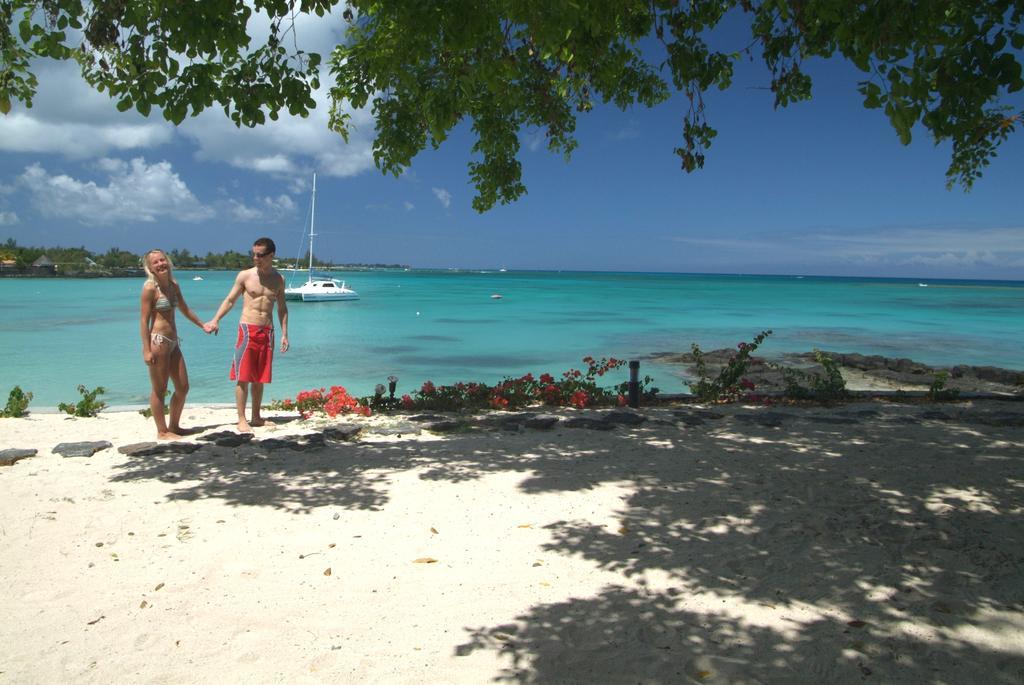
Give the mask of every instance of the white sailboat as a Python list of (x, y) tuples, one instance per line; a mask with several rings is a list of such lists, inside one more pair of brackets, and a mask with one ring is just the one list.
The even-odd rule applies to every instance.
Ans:
[(309, 302), (340, 301), (356, 300), (360, 298), (358, 293), (347, 286), (345, 282), (324, 275), (314, 275), (313, 266), (313, 239), (316, 235), (314, 231), (315, 211), (316, 177), (314, 172), (310, 221), (309, 244), (309, 265), (307, 281), (301, 285), (293, 287), (285, 287), (285, 299)]

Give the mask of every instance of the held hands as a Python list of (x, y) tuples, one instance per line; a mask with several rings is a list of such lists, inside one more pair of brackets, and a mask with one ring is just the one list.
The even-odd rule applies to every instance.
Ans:
[(219, 331), (219, 325), (212, 320), (202, 325), (203, 330), (208, 334), (212, 333), (216, 335)]

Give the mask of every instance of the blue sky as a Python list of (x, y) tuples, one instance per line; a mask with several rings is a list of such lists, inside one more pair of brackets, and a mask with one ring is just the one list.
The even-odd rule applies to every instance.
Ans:
[[(260, 234), (274, 237), (282, 255), (299, 251), (313, 170), (318, 171), (318, 256), (336, 261), (401, 263), (424, 267), (651, 271), (1024, 279), (1024, 204), (1019, 195), (1024, 163), (1022, 135), (1011, 138), (971, 192), (944, 189), (949, 146), (935, 146), (922, 129), (909, 147), (902, 146), (881, 112), (864, 110), (855, 86), (861, 74), (843, 61), (807, 63), (816, 83), (814, 100), (774, 111), (763, 65), (740, 65), (731, 90), (707, 94), (709, 122), (720, 131), (702, 172), (684, 174), (672, 149), (681, 144), (683, 104), (678, 98), (654, 109), (601, 107), (578, 120), (579, 147), (569, 162), (547, 152), (537, 131), (522, 133), (524, 177), (529, 193), (517, 203), (477, 214), (470, 205), (474, 193), (466, 169), (473, 138), (466, 124), (437, 151), (423, 151), (400, 179), (382, 175), (372, 164), (373, 122), (365, 112), (353, 113), (358, 129), (347, 144), (326, 129), (327, 95), (319, 93), (317, 111), (308, 119), (287, 118), (259, 129), (237, 129), (216, 109), (175, 127), (158, 117), (116, 112), (112, 100), (85, 87), (72, 64), (39, 63), (40, 92), (32, 109), (17, 107), (0, 120), (0, 240), (12, 237), (21, 244), (79, 246), (100, 252), (114, 246), (140, 252), (155, 246), (196, 251), (246, 250)], [(304, 17), (297, 31), (304, 48), (325, 53), (341, 38), (338, 23)]]

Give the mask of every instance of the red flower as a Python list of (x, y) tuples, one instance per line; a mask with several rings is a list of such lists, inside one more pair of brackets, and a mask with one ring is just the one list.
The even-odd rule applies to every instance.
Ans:
[(626, 406), (627, 402), (626, 398), (623, 394), (619, 394), (617, 397), (617, 402), (618, 406)]
[(415, 404), (413, 400), (410, 395), (404, 394), (401, 398), (403, 408), (408, 409), (412, 409)]
[(550, 384), (554, 382), (554, 378), (548, 373), (542, 373), (539, 379), (542, 384)]
[(579, 408), (584, 408), (588, 405), (589, 397), (586, 392), (582, 391), (576, 391), (570, 399), (570, 404)]
[(422, 385), (421, 390), (421, 394), (427, 395), (435, 393), (436, 389), (432, 381), (428, 380)]

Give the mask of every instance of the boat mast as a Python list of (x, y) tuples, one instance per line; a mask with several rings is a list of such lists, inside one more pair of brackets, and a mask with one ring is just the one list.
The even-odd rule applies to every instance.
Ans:
[(313, 278), (313, 239), (315, 235), (314, 231), (315, 217), (316, 176), (315, 171), (313, 174), (313, 182), (311, 208), (310, 238), (309, 257), (309, 267), (308, 282), (312, 282)]

